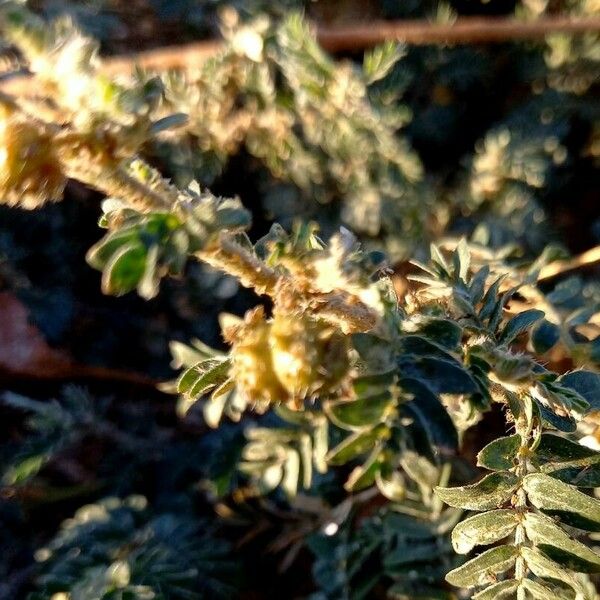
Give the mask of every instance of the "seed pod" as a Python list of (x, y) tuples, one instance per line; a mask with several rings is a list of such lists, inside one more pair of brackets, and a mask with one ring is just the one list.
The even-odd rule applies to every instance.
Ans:
[(227, 336), (233, 343), (231, 354), (232, 363), (231, 376), (235, 381), (239, 391), (247, 397), (251, 402), (260, 403), (270, 403), (288, 400), (288, 394), (281, 384), (274, 371), (272, 362), (269, 342), (271, 329), (271, 324), (264, 320), (264, 311), (260, 308), (248, 312), (244, 321), (232, 331), (225, 332)]
[(345, 337), (326, 324), (303, 315), (289, 315), (277, 313), (273, 320), (270, 341), (274, 371), (284, 387), (293, 398), (304, 398), (329, 391), (344, 377), (348, 370), (348, 349)]
[(37, 208), (47, 201), (61, 199), (66, 182), (50, 136), (38, 127), (15, 116), (0, 118), (0, 201), (11, 206), (17, 205), (27, 209)]

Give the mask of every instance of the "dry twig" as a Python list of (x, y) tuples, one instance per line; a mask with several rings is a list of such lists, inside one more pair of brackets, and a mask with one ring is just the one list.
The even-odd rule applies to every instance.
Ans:
[(388, 40), (397, 40), (412, 45), (495, 43), (508, 41), (541, 38), (553, 33), (578, 34), (589, 32), (600, 32), (600, 18), (547, 17), (529, 21), (521, 21), (511, 18), (461, 17), (450, 23), (433, 23), (420, 20), (392, 21), (382, 21), (332, 28), (319, 28), (318, 39), (323, 48), (333, 53), (367, 48)]
[[(573, 18), (560, 16), (543, 18), (532, 21), (521, 21), (511, 18), (461, 17), (450, 23), (434, 23), (421, 20), (381, 21), (337, 27), (317, 27), (317, 38), (323, 48), (332, 53), (365, 49), (388, 40), (396, 40), (412, 45), (466, 44), (477, 43), (497, 43), (506, 41), (542, 38), (550, 34), (562, 33), (571, 35), (589, 33), (600, 33), (600, 18)], [(137, 66), (152, 71), (163, 71), (173, 69), (184, 70), (196, 68), (223, 48), (222, 42), (211, 40), (180, 46), (166, 47), (104, 59), (100, 70), (110, 76), (127, 75)], [(15, 95), (31, 95), (37, 92), (33, 78), (28, 76), (19, 75), (0, 81), (0, 88), (3, 92)]]
[(538, 282), (546, 281), (562, 274), (583, 268), (588, 268), (600, 264), (600, 246), (596, 246), (575, 257), (563, 260), (553, 262), (543, 267), (540, 271)]

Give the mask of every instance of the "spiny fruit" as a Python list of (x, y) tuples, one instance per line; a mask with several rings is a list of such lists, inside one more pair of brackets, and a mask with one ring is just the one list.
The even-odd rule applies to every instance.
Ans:
[(273, 320), (265, 320), (263, 308), (259, 307), (247, 313), (243, 322), (223, 329), (224, 338), (232, 344), (231, 357), (231, 376), (235, 381), (239, 391), (251, 401), (260, 405), (283, 402), (293, 409), (299, 409), (306, 398), (332, 391), (348, 372), (349, 366), (348, 353), (349, 349), (346, 337), (330, 326), (306, 315), (275, 313)]
[(272, 325), (270, 340), (273, 368), (282, 385), (293, 398), (303, 398), (330, 391), (344, 376), (349, 369), (347, 339), (330, 326), (305, 315), (275, 313)]
[(36, 208), (48, 200), (57, 200), (61, 198), (66, 181), (50, 137), (37, 126), (15, 116), (6, 114), (7, 110), (3, 109), (0, 118), (0, 202), (32, 209)]
[(289, 396), (274, 372), (269, 342), (271, 329), (271, 324), (264, 319), (264, 310), (260, 307), (247, 313), (243, 322), (237, 326), (224, 331), (224, 337), (233, 344), (231, 352), (232, 365), (231, 370), (231, 375), (235, 381), (239, 391), (251, 401), (259, 404), (285, 401)]

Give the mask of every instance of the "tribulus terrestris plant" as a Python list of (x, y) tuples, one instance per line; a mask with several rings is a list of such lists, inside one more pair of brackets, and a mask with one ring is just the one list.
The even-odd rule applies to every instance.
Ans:
[[(49, 200), (60, 200), (68, 177), (89, 185), (105, 195), (100, 225), (108, 232), (87, 254), (89, 264), (102, 272), (102, 291), (116, 296), (135, 291), (147, 300), (157, 295), (162, 277), (180, 275), (191, 257), (226, 273), (267, 300), (242, 316), (222, 315), (221, 328), (230, 351), (215, 350), (199, 342), (173, 344), (174, 361), (182, 374), (164, 388), (177, 394), (181, 414), (200, 406), (207, 424), (216, 429), (224, 419), (238, 421), (248, 412), (273, 416), (253, 420), (239, 462), (240, 494), (250, 498), (284, 497), (290, 503), (319, 489), (331, 471), (344, 475), (344, 484), (312, 518), (310, 545), (315, 555), (315, 577), (325, 598), (343, 598), (354, 585), (360, 598), (382, 584), (393, 598), (449, 598), (588, 599), (597, 597), (590, 575), (600, 571), (600, 560), (589, 534), (600, 533), (600, 503), (592, 491), (600, 485), (600, 452), (579, 442), (590, 416), (600, 408), (597, 344), (576, 334), (576, 322), (536, 284), (541, 269), (553, 260), (551, 251), (528, 265), (464, 239), (432, 245), (430, 262), (418, 264), (410, 292), (398, 295), (383, 254), (365, 250), (345, 227), (325, 242), (314, 225), (298, 223), (289, 232), (276, 224), (256, 243), (249, 238), (250, 214), (238, 199), (219, 199), (195, 183), (180, 189), (142, 158), (143, 146), (169, 128), (187, 126), (184, 113), (164, 114), (171, 107), (188, 112), (189, 103), (205, 103), (204, 90), (179, 82), (190, 93), (175, 97), (174, 82), (140, 76), (136, 82), (119, 83), (100, 74), (95, 43), (64, 22), (49, 26), (20, 5), (8, 2), (0, 8), (3, 35), (20, 49), (45, 94), (43, 101), (1, 96), (1, 199), (11, 205), (34, 209)], [(144, 544), (144, 531), (154, 532), (153, 543), (171, 531), (169, 517), (141, 517), (138, 500), (108, 501), (80, 514), (42, 555), (51, 564), (41, 581), (52, 582), (52, 592), (78, 598), (86, 588), (101, 597), (151, 597), (146, 586), (130, 585), (130, 572), (145, 560), (169, 568), (174, 558), (170, 544), (158, 558)], [(68, 578), (56, 578), (73, 543), (85, 552), (94, 528), (126, 528), (138, 546), (117, 560), (108, 539), (99, 562), (111, 563), (109, 578), (95, 562), (83, 582), (70, 574), (82, 565), (68, 564)], [(336, 82), (335, 65), (315, 47), (307, 48), (293, 36), (302, 25), (297, 16), (279, 33), (277, 59), (284, 70), (307, 51), (333, 86)], [(479, 449), (476, 466), (486, 470), (482, 476), (458, 458), (471, 428), (491, 410), (503, 413), (506, 433)], [(346, 104), (330, 105), (309, 86), (301, 97), (317, 118), (326, 105), (343, 120)], [(421, 173), (418, 161), (398, 153), (394, 169), (404, 173), (400, 186), (411, 186)], [(561, 374), (547, 368), (547, 352), (560, 345), (577, 369)], [(244, 43), (234, 36), (233, 46), (250, 61), (262, 50), (263, 39), (250, 29)], [(377, 495), (381, 500), (379, 510), (354, 526), (358, 506)], [(203, 557), (192, 526), (177, 532), (193, 556)], [(246, 143), (259, 154), (260, 124), (245, 122)], [(471, 183), (483, 198), (495, 183), (481, 177)], [(486, 139), (487, 152), (508, 147), (508, 138)], [(283, 169), (288, 155), (265, 157), (272, 170)], [(216, 596), (233, 593), (224, 583), (206, 584)], [(304, 131), (310, 144), (320, 145), (314, 123)], [(268, 86), (268, 74), (257, 60), (255, 77)], [(346, 564), (340, 579), (330, 580), (323, 573), (339, 571), (338, 558)], [(365, 576), (365, 559), (380, 561), (369, 577)], [(333, 172), (344, 159), (329, 148)], [(10, 401), (31, 410), (40, 408), (14, 397)], [(389, 47), (381, 52), (380, 61), (394, 61)], [(391, 136), (381, 152), (396, 152)], [(226, 68), (223, 57), (210, 68)], [(342, 96), (347, 103), (363, 94)], [(362, 181), (361, 194), (374, 182)], [(316, 182), (323, 175), (306, 171)]]

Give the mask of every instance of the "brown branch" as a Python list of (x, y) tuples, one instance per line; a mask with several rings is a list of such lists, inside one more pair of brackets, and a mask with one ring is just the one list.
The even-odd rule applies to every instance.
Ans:
[[(556, 33), (571, 34), (600, 33), (600, 18), (545, 17), (532, 21), (521, 21), (511, 18), (460, 17), (451, 23), (433, 23), (421, 20), (387, 21), (373, 21), (369, 23), (330, 28), (317, 26), (317, 39), (323, 48), (332, 53), (365, 49), (388, 40), (396, 40), (412, 45), (489, 43), (540, 38)], [(127, 55), (105, 58), (99, 70), (111, 76), (129, 75), (136, 66), (152, 71), (163, 71), (173, 69), (187, 70), (199, 67), (209, 58), (217, 54), (224, 46), (221, 41), (212, 40), (192, 43), (184, 46), (164, 47)], [(17, 75), (0, 81), (0, 88), (3, 92), (14, 95), (33, 95), (37, 92), (34, 79), (30, 76)]]
[(597, 246), (575, 257), (568, 259), (553, 262), (543, 267), (540, 271), (538, 281), (546, 281), (562, 274), (582, 268), (589, 268), (600, 264), (600, 246)]
[(215, 40), (210, 40), (191, 43), (183, 46), (171, 46), (148, 50), (132, 54), (107, 58), (103, 60), (101, 68), (102, 72), (108, 75), (121, 75), (130, 73), (134, 65), (152, 71), (163, 71), (171, 69), (189, 70), (200, 67), (206, 60), (216, 55), (224, 46), (222, 42)]
[(529, 21), (521, 21), (511, 18), (460, 17), (451, 23), (431, 23), (420, 20), (392, 21), (376, 21), (371, 23), (332, 28), (318, 28), (318, 39), (323, 48), (332, 53), (368, 48), (388, 40), (401, 41), (411, 45), (462, 44), (481, 43), (495, 43), (513, 40), (541, 38), (553, 33), (578, 34), (593, 32), (600, 33), (600, 18), (547, 17)]

